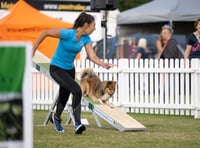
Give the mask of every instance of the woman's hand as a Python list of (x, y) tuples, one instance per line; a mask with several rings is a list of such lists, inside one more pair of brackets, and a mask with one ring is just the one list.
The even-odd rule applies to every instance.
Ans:
[(102, 66), (103, 68), (108, 69), (109, 69), (114, 66), (118, 66), (116, 64), (106, 63), (105, 62)]
[(99, 57), (97, 57), (95, 52), (94, 51), (92, 47), (92, 44), (88, 44), (84, 47), (86, 47), (86, 51), (88, 56), (91, 61), (92, 61), (96, 64), (103, 67), (103, 68), (108, 69), (109, 69), (114, 66), (118, 66), (115, 64), (107, 63), (102, 61), (102, 60), (99, 59)]

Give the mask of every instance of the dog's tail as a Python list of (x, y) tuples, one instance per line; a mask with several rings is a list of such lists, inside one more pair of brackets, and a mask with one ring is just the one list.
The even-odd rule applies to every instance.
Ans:
[(82, 79), (80, 80), (85, 79), (92, 77), (96, 75), (93, 70), (92, 68), (87, 68), (83, 70), (80, 77)]

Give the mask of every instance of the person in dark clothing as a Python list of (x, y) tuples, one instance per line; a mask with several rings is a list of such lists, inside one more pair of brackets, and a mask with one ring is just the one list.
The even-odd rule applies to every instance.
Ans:
[(164, 25), (162, 28), (161, 35), (163, 39), (164, 41), (165, 39), (165, 44), (163, 48), (164, 49), (160, 51), (159, 55), (161, 55), (158, 57), (165, 59), (165, 58), (170, 59), (175, 59), (180, 57), (179, 54), (179, 50), (177, 45), (177, 41), (172, 37), (173, 33), (173, 31), (172, 27), (168, 25)]
[(148, 53), (147, 44), (147, 40), (144, 38), (140, 38), (138, 42), (137, 49), (136, 47), (137, 52), (136, 56), (137, 54), (136, 58), (139, 59), (144, 59), (148, 58)]
[(195, 31), (189, 35), (186, 48), (184, 55), (184, 59), (190, 58), (188, 59), (196, 58), (200, 58), (200, 17), (194, 24)]

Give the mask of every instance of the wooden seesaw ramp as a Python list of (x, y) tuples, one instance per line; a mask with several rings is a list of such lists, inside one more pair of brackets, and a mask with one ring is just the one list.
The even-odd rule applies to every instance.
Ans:
[(140, 130), (144, 130), (145, 127), (140, 123), (130, 116), (126, 114), (126, 113), (122, 111), (118, 108), (111, 108), (105, 105), (96, 105), (96, 110), (97, 110), (102, 113), (99, 114), (105, 113), (103, 114), (107, 114), (108, 118), (109, 116), (111, 120), (109, 122), (119, 130), (122, 131), (131, 131)]
[[(92, 112), (98, 127), (102, 127), (102, 126), (98, 118), (99, 117), (100, 117), (113, 126), (120, 131), (141, 131), (145, 130), (145, 126), (130, 116), (119, 108), (117, 107), (111, 107), (107, 105), (96, 103), (95, 103), (88, 98), (84, 97), (82, 97), (82, 104), (86, 105)], [(34, 67), (40, 72), (46, 76), (51, 79), (49, 72), (49, 64), (50, 60), (44, 55), (43, 54), (38, 52), (35, 56), (33, 60), (33, 67)], [(53, 112), (57, 102), (57, 98), (55, 98), (51, 108), (50, 108), (48, 113), (44, 122), (44, 125), (47, 125), (48, 122), (52, 112)], [(72, 110), (67, 106), (70, 115), (69, 118), (67, 120), (66, 124), (69, 124), (71, 120), (74, 122)]]
[[(87, 105), (89, 109), (93, 112), (93, 115), (95, 115), (95, 114), (99, 116), (113, 126), (120, 131), (141, 131), (145, 130), (145, 126), (143, 125), (139, 122), (130, 116), (119, 108), (117, 107), (111, 107), (107, 105), (101, 104), (96, 104), (92, 103), (86, 98), (85, 98), (82, 100), (83, 104)], [(96, 121), (98, 126), (101, 127), (101, 125), (97, 118), (95, 116)]]

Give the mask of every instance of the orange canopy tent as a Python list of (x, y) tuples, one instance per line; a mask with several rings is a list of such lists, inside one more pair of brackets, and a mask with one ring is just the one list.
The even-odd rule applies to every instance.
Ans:
[[(34, 43), (36, 39), (40, 34), (43, 30), (51, 28), (70, 28), (74, 25), (73, 24), (62, 21), (45, 15), (36, 9), (32, 7), (23, 0), (19, 0), (15, 5), (12, 6), (7, 10), (11, 12), (0, 20), (0, 41), (11, 41), (15, 40), (26, 41), (30, 41)], [(38, 50), (48, 57), (51, 58), (57, 45), (58, 41), (58, 39), (50, 37), (47, 37), (42, 43), (39, 47)]]

